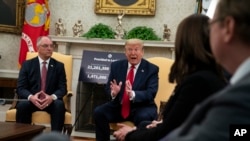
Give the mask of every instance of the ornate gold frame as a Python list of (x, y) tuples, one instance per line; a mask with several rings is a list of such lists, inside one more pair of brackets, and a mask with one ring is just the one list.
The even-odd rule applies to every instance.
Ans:
[(22, 26), (24, 21), (24, 17), (25, 1), (27, 0), (16, 0), (16, 15), (15, 20), (16, 18), (15, 22), (16, 24), (14, 25), (0, 24), (0, 32), (4, 32), (13, 33), (20, 34), (22, 31)]
[[(98, 14), (117, 14), (122, 12), (120, 11), (124, 11), (126, 15), (155, 15), (156, 0), (138, 0), (134, 3), (126, 6), (125, 5), (121, 5), (116, 3), (115, 0), (96, 0), (95, 9), (95, 13)], [(122, 2), (124, 0), (118, 0)]]

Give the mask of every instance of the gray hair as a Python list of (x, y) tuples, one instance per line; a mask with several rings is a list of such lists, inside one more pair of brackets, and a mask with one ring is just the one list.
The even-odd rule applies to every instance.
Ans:
[(48, 38), (52, 41), (51, 37), (47, 36), (39, 36), (37, 39), (36, 45), (38, 48), (41, 44), (41, 40), (44, 38)]

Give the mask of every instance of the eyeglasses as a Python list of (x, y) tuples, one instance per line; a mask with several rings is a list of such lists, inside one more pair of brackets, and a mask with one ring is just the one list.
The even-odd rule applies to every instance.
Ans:
[(54, 48), (55, 47), (54, 44), (44, 44), (39, 46), (42, 46), (40, 47), (46, 48), (51, 47), (49, 48)]
[(209, 26), (213, 25), (214, 23), (222, 21), (224, 18), (217, 18), (215, 19), (209, 20)]
[(220, 21), (224, 20), (224, 18), (214, 18), (216, 19), (212, 19), (208, 21), (208, 29), (210, 32), (211, 26), (217, 22), (222, 22)]

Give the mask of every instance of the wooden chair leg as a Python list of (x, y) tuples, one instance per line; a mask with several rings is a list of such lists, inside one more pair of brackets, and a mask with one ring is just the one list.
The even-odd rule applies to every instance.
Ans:
[(73, 127), (72, 124), (64, 124), (63, 130), (63, 134), (67, 134), (69, 137), (71, 135)]

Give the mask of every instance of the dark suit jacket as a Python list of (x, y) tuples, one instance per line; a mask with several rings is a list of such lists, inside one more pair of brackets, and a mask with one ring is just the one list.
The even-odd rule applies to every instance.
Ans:
[[(132, 88), (135, 92), (135, 98), (133, 102), (132, 103), (131, 107), (134, 108), (142, 106), (156, 106), (154, 99), (156, 95), (158, 88), (158, 73), (159, 69), (158, 66), (154, 65), (143, 59), (142, 59), (135, 76)], [(110, 82), (114, 79), (115, 79), (117, 83), (122, 82), (123, 84), (120, 91), (116, 97), (113, 102), (118, 103), (116, 104), (121, 104), (121, 102), (125, 86), (124, 84), (125, 84), (127, 74), (128, 62), (127, 60), (120, 60), (111, 64), (110, 71), (110, 73), (106, 87), (106, 91), (109, 96), (110, 96), (111, 91), (110, 90)]]
[(230, 85), (221, 91), (217, 93), (196, 107), (191, 114), (185, 123), (161, 140), (163, 141), (222, 141), (229, 141), (230, 129), (230, 125), (237, 124), (250, 124), (250, 72), (236, 84)]
[[(27, 99), (30, 94), (34, 94), (40, 91), (41, 91), (41, 79), (40, 66), (38, 57), (35, 57), (35, 58), (28, 60), (23, 63), (20, 71), (19, 74), (17, 86), (17, 93), (19, 97), (20, 98)], [(66, 76), (64, 66), (64, 64), (55, 60), (56, 59), (51, 58), (48, 67), (46, 83), (46, 93), (49, 94), (54, 94), (56, 95), (58, 99), (63, 99), (62, 98), (67, 92)]]
[(170, 98), (165, 108), (164, 114), (163, 123), (154, 128), (150, 129), (139, 129), (127, 134), (126, 140), (133, 140), (154, 141), (158, 140), (163, 137), (168, 133), (177, 127), (182, 124), (196, 104), (200, 103), (202, 101), (213, 94), (215, 92), (221, 89), (226, 85), (225, 81), (221, 79), (216, 75), (214, 71), (210, 70), (200, 70), (186, 77), (182, 84), (178, 84), (175, 88), (174, 94)]

